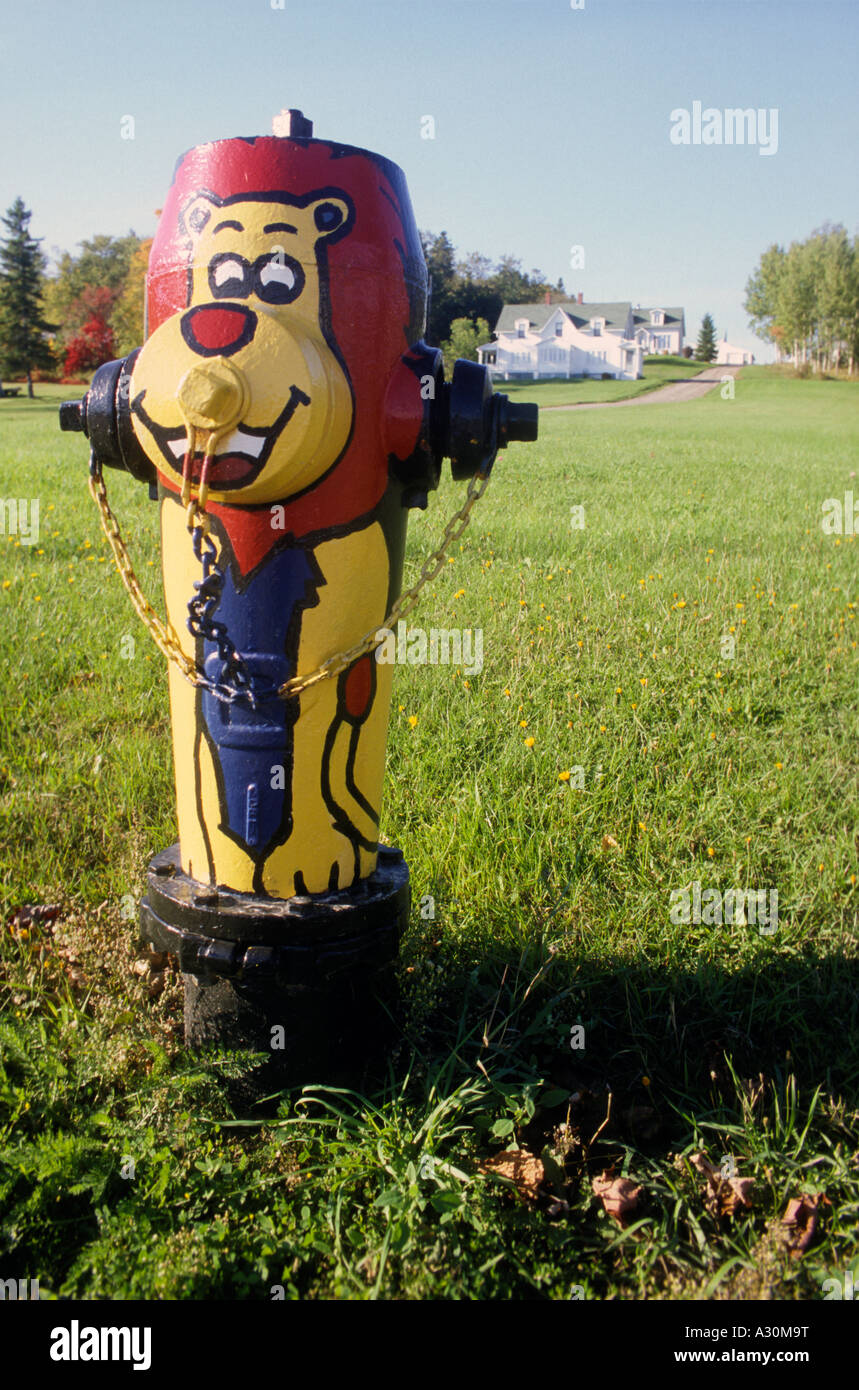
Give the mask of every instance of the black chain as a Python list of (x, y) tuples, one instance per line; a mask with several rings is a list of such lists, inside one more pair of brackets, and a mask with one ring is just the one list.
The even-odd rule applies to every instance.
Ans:
[(215, 643), (220, 657), (224, 664), (223, 681), (216, 683), (202, 678), (198, 684), (220, 700), (229, 703), (244, 701), (253, 708), (276, 695), (275, 688), (261, 693), (254, 688), (253, 677), (244, 660), (229, 637), (225, 624), (215, 619), (213, 615), (222, 595), (225, 577), (217, 562), (217, 550), (212, 538), (200, 523), (193, 527), (193, 546), (195, 555), (202, 565), (202, 581), (194, 581), (195, 595), (189, 600), (187, 626), (192, 635)]

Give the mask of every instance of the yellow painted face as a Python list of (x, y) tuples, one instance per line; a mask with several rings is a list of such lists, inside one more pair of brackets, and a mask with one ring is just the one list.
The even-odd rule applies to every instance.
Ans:
[(324, 241), (347, 234), (354, 214), (347, 196), (331, 191), (292, 201), (276, 194), (222, 201), (205, 194), (196, 195), (184, 208), (181, 219), (191, 247), (188, 307), (162, 324), (147, 341), (135, 363), (131, 382), (132, 426), (147, 455), (162, 473), (180, 480), (189, 439), (188, 425), (194, 426), (195, 452), (191, 469), (192, 484), (199, 480), (205, 451), (210, 453), (209, 496), (216, 501), (246, 505), (285, 500), (317, 481), (341, 455), (351, 430), (353, 405), (349, 380), (324, 330), (326, 301)]

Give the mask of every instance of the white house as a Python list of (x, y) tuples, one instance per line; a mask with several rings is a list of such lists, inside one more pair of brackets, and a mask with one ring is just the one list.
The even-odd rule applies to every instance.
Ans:
[(754, 363), (754, 357), (752, 353), (729, 343), (724, 338), (718, 342), (718, 349), (715, 363), (719, 365), (748, 365)]
[(539, 377), (610, 377), (637, 380), (642, 374), (642, 348), (633, 335), (632, 307), (629, 302), (584, 304), (580, 300), (555, 303), (505, 305), (495, 327), (496, 340), (478, 348), (479, 361), (488, 366), (491, 376), (508, 380), (516, 376)]
[(685, 317), (683, 308), (673, 307), (663, 307), (645, 308), (637, 305), (633, 311), (634, 330), (636, 338), (646, 355), (667, 354), (680, 355), (683, 350), (685, 331)]

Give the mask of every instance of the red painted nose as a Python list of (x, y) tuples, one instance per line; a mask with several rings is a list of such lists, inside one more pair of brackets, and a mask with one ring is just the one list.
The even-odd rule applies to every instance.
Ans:
[(182, 335), (187, 345), (198, 355), (207, 356), (223, 355), (228, 356), (238, 351), (252, 340), (257, 323), (256, 314), (241, 306), (212, 304), (199, 306), (188, 311), (183, 317), (181, 323)]

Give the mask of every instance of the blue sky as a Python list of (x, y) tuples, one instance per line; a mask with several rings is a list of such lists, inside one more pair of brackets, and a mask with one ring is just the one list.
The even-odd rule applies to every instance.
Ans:
[[(768, 352), (749, 330), (742, 306), (745, 281), (767, 244), (801, 238), (826, 219), (859, 228), (857, 55), (859, 4), (849, 0), (585, 0), (582, 10), (563, 0), (282, 0), (193, 0), (138, 0), (133, 4), (51, 0), (15, 8), (6, 0), (0, 43), (0, 207), (20, 194), (33, 212), (32, 229), (47, 249), (68, 248), (96, 232), (151, 234), (178, 154), (196, 143), (225, 136), (270, 133), (272, 116), (284, 106), (299, 106), (315, 121), (315, 134), (374, 149), (399, 163), (407, 175), (419, 227), (447, 231), (460, 253), (512, 254), (587, 298), (683, 305), (693, 340), (704, 312), (712, 311), (719, 331), (765, 358)], [(707, 107), (778, 108), (778, 151), (767, 157), (751, 146), (671, 144), (670, 113), (696, 101)], [(585, 269), (570, 269), (570, 249), (584, 247)], [(134, 116), (135, 139), (121, 139), (122, 117)], [(435, 139), (421, 139), (421, 119), (435, 120)]]

